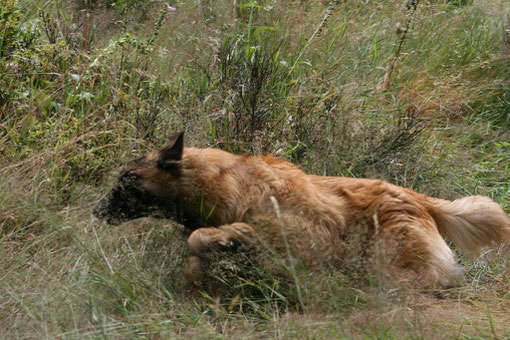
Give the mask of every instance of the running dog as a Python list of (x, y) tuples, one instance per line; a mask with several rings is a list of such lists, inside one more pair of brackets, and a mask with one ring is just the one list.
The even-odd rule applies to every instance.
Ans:
[(456, 285), (463, 272), (454, 259), (454, 254), (441, 235), (453, 242), (463, 253), (476, 255), (482, 248), (490, 245), (510, 242), (510, 219), (499, 205), (486, 196), (470, 196), (451, 201), (434, 198), (379, 180), (308, 175), (296, 165), (269, 155), (242, 156), (211, 148), (203, 149), (183, 147), (184, 133), (179, 133), (164, 147), (132, 161), (124, 168), (116, 186), (97, 204), (93, 215), (115, 225), (136, 218), (148, 216), (174, 219), (191, 230), (187, 244), (196, 255), (229, 248), (246, 243), (259, 244), (261, 251), (274, 251), (284, 256), (291, 253), (300, 258), (312, 268), (319, 268), (325, 265), (341, 269), (350, 254), (352, 239), (360, 244), (368, 267), (391, 280), (409, 279), (429, 287), (448, 287)]

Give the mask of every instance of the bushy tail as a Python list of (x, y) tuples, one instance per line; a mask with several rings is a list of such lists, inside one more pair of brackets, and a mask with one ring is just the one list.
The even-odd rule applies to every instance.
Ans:
[(470, 196), (452, 201), (443, 200), (429, 197), (429, 211), (435, 220), (440, 233), (445, 236), (457, 246), (465, 255), (472, 256), (477, 256), (484, 247), (495, 244), (506, 243), (510, 243), (510, 219), (499, 205), (487, 197), (481, 196)]

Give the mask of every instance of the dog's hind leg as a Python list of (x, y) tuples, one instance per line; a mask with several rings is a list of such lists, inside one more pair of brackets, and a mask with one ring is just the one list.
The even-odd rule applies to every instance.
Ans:
[(373, 203), (373, 213), (372, 217), (374, 226), (373, 247), (374, 255), (372, 260), (376, 274), (384, 281), (406, 281), (427, 288), (445, 288), (455, 286), (461, 277), (462, 271), (455, 261), (453, 252), (441, 237), (434, 219), (420, 202), (403, 190), (388, 190)]
[(230, 224), (221, 226), (217, 228), (212, 227), (208, 228), (200, 228), (191, 233), (190, 237), (188, 239), (188, 246), (194, 253), (198, 254), (225, 249), (232, 248), (237, 243), (250, 238), (250, 235), (254, 233), (254, 229), (248, 224), (240, 222)]

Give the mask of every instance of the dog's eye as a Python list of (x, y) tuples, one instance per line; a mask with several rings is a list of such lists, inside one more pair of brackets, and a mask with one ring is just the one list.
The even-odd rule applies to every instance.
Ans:
[(124, 184), (129, 183), (133, 183), (137, 181), (140, 177), (139, 175), (129, 172), (125, 172), (124, 175), (123, 173), (119, 179), (119, 182)]

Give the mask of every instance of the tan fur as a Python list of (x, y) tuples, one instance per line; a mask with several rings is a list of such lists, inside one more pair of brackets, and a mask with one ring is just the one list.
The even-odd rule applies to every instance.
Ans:
[[(190, 248), (198, 254), (227, 247), (234, 243), (255, 239), (278, 252), (292, 252), (314, 267), (324, 265), (343, 268), (350, 257), (352, 244), (358, 242), (369, 268), (390, 280), (410, 278), (429, 286), (450, 286), (456, 283), (462, 271), (455, 262), (453, 253), (441, 237), (440, 233), (448, 237), (464, 251), (473, 253), (490, 244), (510, 242), (510, 220), (498, 205), (486, 197), (472, 196), (451, 202), (433, 198), (378, 180), (315, 176), (306, 174), (298, 167), (286, 161), (269, 156), (239, 156), (215, 149), (184, 148), (178, 178), (155, 166), (133, 167), (132, 171), (142, 175), (146, 189), (161, 196), (173, 191), (182, 202), (187, 216), (198, 216), (203, 211), (210, 215), (206, 223), (211, 227), (198, 229), (192, 233), (188, 241)], [(145, 161), (150, 164), (158, 154), (148, 154)]]

